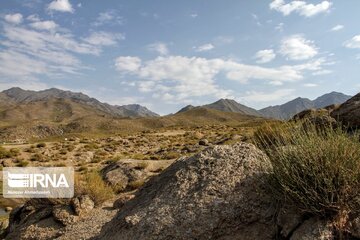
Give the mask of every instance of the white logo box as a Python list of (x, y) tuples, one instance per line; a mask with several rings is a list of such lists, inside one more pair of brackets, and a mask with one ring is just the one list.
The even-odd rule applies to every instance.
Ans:
[(74, 195), (74, 171), (73, 167), (7, 167), (3, 169), (3, 197), (6, 198), (72, 198)]

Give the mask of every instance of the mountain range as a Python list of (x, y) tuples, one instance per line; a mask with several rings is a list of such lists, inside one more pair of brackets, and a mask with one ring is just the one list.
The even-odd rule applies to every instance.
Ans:
[(327, 94), (326, 94), (319, 97), (314, 100), (311, 100), (307, 98), (300, 98), (300, 97), (281, 105), (267, 107), (262, 109), (258, 111), (264, 117), (277, 119), (286, 120), (292, 118), (296, 114), (304, 110), (309, 109), (315, 108), (315, 109), (319, 108), (323, 108), (330, 105), (334, 105), (341, 104), (345, 102), (351, 98), (351, 96), (342, 93), (336, 92), (332, 92)]
[(141, 131), (164, 127), (179, 126), (195, 126), (217, 124), (238, 125), (244, 123), (256, 124), (260, 122), (267, 121), (266, 118), (281, 119), (288, 119), (299, 112), (311, 108), (318, 108), (334, 104), (341, 104), (351, 97), (335, 91), (324, 95), (312, 101), (305, 98), (298, 98), (282, 105), (269, 107), (258, 111), (230, 99), (221, 99), (213, 103), (200, 106), (188, 105), (175, 114), (166, 115), (162, 117), (142, 106), (137, 104), (118, 106), (101, 102), (84, 94), (61, 90), (53, 88), (40, 91), (30, 91), (19, 88), (11, 88), (0, 93), (0, 139), (37, 138), (76, 133), (92, 133), (97, 134)]
[(271, 119), (287, 120), (291, 118), (298, 113), (302, 111), (307, 109), (318, 108), (323, 108), (330, 105), (342, 104), (352, 97), (343, 93), (335, 92), (330, 93), (326, 94), (319, 97), (314, 100), (313, 101), (307, 98), (297, 98), (281, 105), (271, 106), (258, 110), (248, 107), (239, 103), (234, 100), (228, 99), (221, 99), (213, 103), (197, 107), (189, 105), (181, 109), (178, 113), (185, 112), (195, 108), (208, 108), (213, 109), (224, 112), (234, 112), (249, 115), (260, 117), (273, 118)]
[(7, 106), (32, 104), (38, 102), (44, 102), (56, 99), (70, 100), (76, 103), (83, 104), (91, 107), (101, 112), (108, 114), (112, 116), (125, 117), (155, 117), (159, 115), (149, 110), (145, 107), (137, 104), (126, 105), (122, 106), (116, 106), (101, 102), (82, 93), (77, 93), (69, 91), (64, 91), (59, 89), (53, 88), (41, 91), (34, 91), (24, 90), (20, 88), (15, 87), (4, 91), (0, 93), (0, 108), (6, 108)]

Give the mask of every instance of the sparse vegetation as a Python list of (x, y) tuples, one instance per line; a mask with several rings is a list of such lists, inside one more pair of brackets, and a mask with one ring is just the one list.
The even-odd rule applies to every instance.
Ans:
[(9, 151), (4, 148), (0, 146), (0, 159), (9, 158), (14, 157), (18, 155), (18, 152), (14, 149), (9, 150)]
[[(271, 174), (271, 181), (273, 192), (278, 199), (291, 202), (302, 211), (323, 217), (331, 217), (336, 221), (340, 219), (346, 219), (349, 212), (356, 212), (360, 210), (360, 147), (359, 136), (356, 134), (350, 136), (340, 128), (330, 128), (318, 130), (314, 125), (308, 124), (306, 128), (300, 127), (286, 126), (282, 129), (269, 127), (265, 132), (257, 134), (257, 143), (266, 153), (270, 159), (273, 165), (273, 174)], [(336, 225), (341, 229), (344, 224)]]
[(76, 188), (76, 192), (79, 194), (86, 194), (90, 196), (93, 200), (96, 205), (99, 205), (107, 200), (111, 199), (113, 197), (113, 193), (112, 189), (109, 185), (105, 183), (101, 177), (98, 172), (92, 171), (87, 173), (81, 178), (81, 179), (77, 181)]

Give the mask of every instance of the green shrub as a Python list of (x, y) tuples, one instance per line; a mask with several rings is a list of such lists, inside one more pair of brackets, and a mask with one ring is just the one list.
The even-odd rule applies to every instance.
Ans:
[(11, 148), (9, 151), (12, 156), (14, 157), (19, 155), (20, 154), (20, 150), (16, 148)]
[(46, 161), (45, 157), (42, 155), (38, 153), (34, 154), (30, 157), (31, 162), (32, 161), (37, 161), (41, 162)]
[[(282, 130), (276, 129), (268, 129), (267, 134), (263, 135), (259, 134), (256, 142), (259, 147), (263, 149), (271, 161), (273, 166), (273, 174), (271, 174), (270, 181), (273, 192), (277, 198), (292, 203), (302, 211), (323, 217), (333, 217), (333, 219), (346, 218), (345, 214), (360, 210), (359, 200), (360, 194), (360, 150), (359, 135), (354, 135), (350, 136), (340, 128), (334, 129), (330, 127), (320, 130), (313, 125), (309, 125), (305, 128), (293, 128), (289, 125)], [(271, 135), (272, 137), (271, 142), (269, 136)]]
[(29, 162), (25, 160), (20, 160), (18, 166), (21, 167), (25, 167), (29, 165)]
[(93, 171), (87, 173), (83, 175), (81, 179), (76, 181), (76, 190), (77, 194), (85, 194), (89, 195), (97, 206), (110, 199), (113, 197), (113, 193), (112, 189), (109, 185), (105, 183), (101, 177), (98, 172)]
[(0, 159), (9, 158), (17, 156), (20, 153), (14, 149), (10, 149), (10, 151), (9, 151), (2, 147), (0, 147)]

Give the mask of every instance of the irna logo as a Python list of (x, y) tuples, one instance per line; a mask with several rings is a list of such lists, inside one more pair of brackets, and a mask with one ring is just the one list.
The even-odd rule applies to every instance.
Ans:
[(13, 174), (8, 172), (8, 180), (7, 182), (9, 187), (18, 188), (25, 187), (36, 188), (39, 186), (46, 188), (50, 186), (55, 188), (64, 187), (69, 187), (69, 185), (64, 174)]
[(74, 169), (71, 167), (25, 167), (26, 168), (18, 167), (11, 168), (3, 168), (3, 196), (6, 198), (71, 198), (74, 194)]

